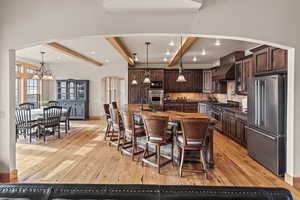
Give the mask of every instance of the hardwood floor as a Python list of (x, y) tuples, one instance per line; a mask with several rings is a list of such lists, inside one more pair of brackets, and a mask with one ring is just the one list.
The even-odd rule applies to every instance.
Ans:
[(300, 198), (300, 191), (285, 183), (282, 178), (277, 177), (247, 156), (247, 151), (221, 134), (215, 131), (214, 144), (215, 168), (209, 171), (209, 180), (205, 179), (204, 174), (195, 174), (187, 172), (183, 173), (183, 178), (178, 177), (178, 169), (170, 164), (161, 169), (161, 174), (157, 174), (157, 169), (150, 166), (141, 167), (141, 162), (134, 161), (128, 156), (123, 156), (117, 151), (115, 147), (110, 147), (103, 139), (104, 134), (105, 122), (101, 120), (95, 120), (93, 121), (72, 121), (71, 135), (64, 135), (62, 139), (51, 138), (47, 138), (47, 142), (39, 141), (34, 144), (28, 144), (26, 140), (18, 142), (17, 147), (17, 165), (19, 182), (38, 183), (91, 183), (114, 184), (157, 184), (180, 185), (209, 185), (232, 186), (253, 186), (276, 187), (283, 187), (289, 189), (294, 195), (296, 199)]

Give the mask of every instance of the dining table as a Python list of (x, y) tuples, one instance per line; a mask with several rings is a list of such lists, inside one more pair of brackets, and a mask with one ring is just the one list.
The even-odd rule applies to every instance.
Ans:
[[(32, 120), (38, 120), (43, 119), (44, 108), (37, 108), (35, 109), (31, 109), (31, 116)], [(61, 114), (62, 116), (66, 116), (68, 112), (68, 111), (66, 108), (62, 108), (62, 112)]]
[(217, 120), (207, 114), (203, 113), (192, 113), (173, 111), (157, 111), (153, 112), (151, 109), (151, 105), (145, 103), (142, 107), (140, 104), (128, 104), (122, 109), (125, 111), (129, 111), (137, 115), (143, 116), (144, 115), (150, 115), (168, 117), (170, 122), (171, 121), (179, 122), (183, 119), (186, 118), (199, 119), (208, 118), (209, 120), (209, 125), (207, 141), (208, 143), (208, 148), (206, 152), (206, 157), (209, 168), (213, 168), (214, 166), (213, 145), (213, 135), (215, 127)]

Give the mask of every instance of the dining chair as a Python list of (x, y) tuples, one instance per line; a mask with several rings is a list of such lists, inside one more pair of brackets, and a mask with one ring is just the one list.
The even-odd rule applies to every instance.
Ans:
[(26, 103), (19, 104), (19, 108), (24, 109), (34, 109), (35, 105), (34, 107), (34, 103), (24, 102)]
[(123, 144), (121, 149), (121, 153), (124, 153), (129, 155), (133, 158), (131, 159), (134, 160), (134, 156), (139, 154), (144, 152), (143, 151), (143, 150), (138, 151), (137, 140), (139, 137), (143, 137), (145, 136), (145, 132), (144, 127), (139, 124), (135, 118), (134, 113), (128, 111), (124, 111), (122, 114), (123, 121), (124, 125), (124, 135)]
[[(181, 155), (180, 165), (179, 170), (179, 174), (181, 178), (182, 176), (183, 171), (198, 172), (204, 173), (206, 178), (207, 178), (207, 165), (206, 161), (205, 152), (208, 148), (207, 140), (209, 124), (209, 119), (207, 118), (202, 119), (198, 119), (192, 118), (194, 119), (183, 119), (179, 122), (181, 123), (182, 135), (178, 135), (176, 138), (176, 142), (179, 149), (180, 149)], [(183, 167), (185, 159), (186, 160), (187, 160), (185, 154), (189, 151), (198, 151), (199, 153), (200, 162), (202, 165), (202, 169), (191, 169), (185, 168)], [(193, 161), (195, 161), (194, 158)]]
[(110, 138), (110, 134), (112, 134), (113, 125), (110, 112), (110, 105), (108, 104), (104, 104), (105, 117), (107, 125), (106, 128), (104, 139), (105, 141), (109, 136)]
[(115, 102), (112, 102), (112, 105), (113, 109), (118, 109), (118, 107), (117, 102), (113, 101)]
[[(112, 121), (112, 132), (110, 136), (109, 145), (112, 145), (117, 146), (117, 150), (119, 150), (121, 145), (122, 145), (121, 142), (123, 139), (124, 127), (123, 122), (120, 115), (119, 110), (111, 108), (110, 111), (110, 113)], [(116, 132), (116, 136), (115, 134)]]
[[(160, 173), (160, 168), (171, 162), (172, 162), (173, 165), (173, 146), (172, 135), (171, 135), (166, 131), (168, 126), (168, 117), (158, 116), (157, 116), (150, 114), (143, 114), (143, 118), (146, 135), (146, 143), (145, 150), (143, 155), (142, 164), (143, 167), (145, 162), (146, 163), (150, 165), (158, 168), (158, 173)], [(162, 163), (161, 162), (161, 147), (167, 145), (171, 145), (171, 159), (168, 160)], [(155, 147), (155, 152), (150, 154), (149, 151), (149, 145), (154, 145)], [(153, 162), (149, 160), (149, 158), (155, 156), (156, 158), (156, 162)]]
[(64, 123), (65, 131), (65, 133), (68, 133), (68, 130), (70, 130), (70, 120), (69, 120), (71, 112), (72, 107), (71, 106), (69, 107), (68, 108), (66, 113), (61, 115), (60, 122), (60, 123)]
[(59, 102), (58, 101), (54, 101), (52, 100), (48, 102), (47, 106), (50, 106), (48, 107), (53, 106), (58, 106), (59, 104)]
[(58, 131), (58, 138), (60, 138), (60, 122), (62, 110), (62, 107), (58, 106), (50, 106), (52, 107), (44, 108), (43, 111), (43, 117), (39, 123), (41, 131), (41, 135), (45, 136), (44, 137), (44, 143), (46, 140), (46, 135), (48, 134), (47, 129), (52, 129), (52, 132), (49, 133), (54, 135), (56, 130)]
[(29, 141), (31, 144), (32, 140), (32, 136), (33, 136), (37, 137), (39, 134), (39, 126), (37, 122), (33, 120), (32, 119), (31, 114), (31, 110), (27, 108), (28, 109), (16, 109), (15, 113), (16, 117), (16, 139), (20, 138), (19, 137), (19, 135), (23, 134), (25, 139), (27, 134), (28, 136), (29, 134)]

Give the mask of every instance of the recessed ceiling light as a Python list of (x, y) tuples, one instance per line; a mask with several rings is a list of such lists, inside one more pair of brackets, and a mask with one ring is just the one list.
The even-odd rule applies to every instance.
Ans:
[(220, 40), (217, 39), (215, 43), (215, 46), (220, 46), (221, 44)]
[(105, 59), (105, 62), (108, 63), (111, 61), (109, 59)]
[(195, 55), (193, 58), (193, 62), (196, 62), (197, 61), (197, 57)]
[(95, 55), (97, 53), (94, 51), (89, 52), (93, 55)]
[(139, 62), (137, 61), (139, 60), (137, 56), (134, 58), (135, 62)]
[(170, 55), (170, 51), (168, 49), (166, 52), (166, 55)]
[(166, 62), (168, 61), (167, 57), (164, 57), (163, 61), (164, 59), (164, 62)]
[(171, 40), (168, 45), (171, 46), (175, 46), (175, 44), (173, 40)]
[(201, 53), (201, 55), (204, 55), (202, 56), (206, 55), (206, 50), (203, 49)]

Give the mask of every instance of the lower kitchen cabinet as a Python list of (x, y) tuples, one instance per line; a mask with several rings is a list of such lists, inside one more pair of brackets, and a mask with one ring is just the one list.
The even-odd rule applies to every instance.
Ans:
[(245, 126), (246, 128), (246, 123), (245, 121), (238, 118), (236, 116), (234, 113), (224, 112), (223, 115), (222, 126), (223, 134), (227, 136), (236, 142), (244, 147), (248, 146), (247, 145), (247, 140)]

